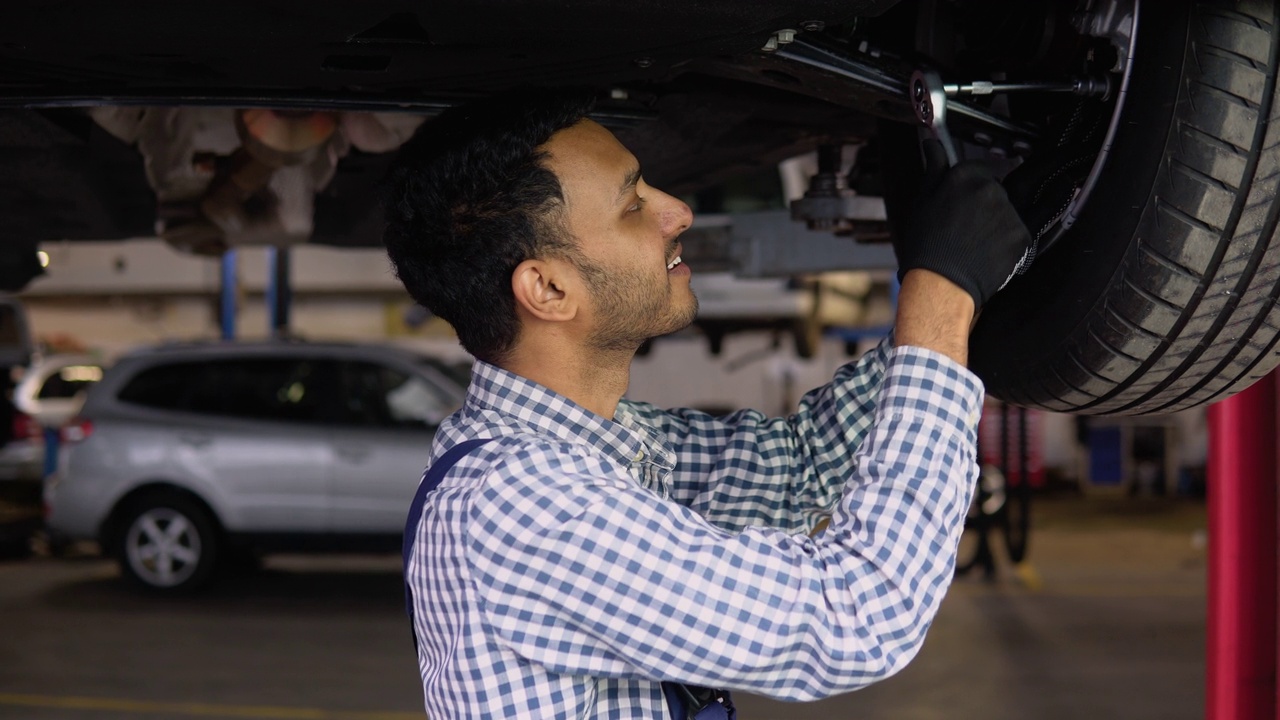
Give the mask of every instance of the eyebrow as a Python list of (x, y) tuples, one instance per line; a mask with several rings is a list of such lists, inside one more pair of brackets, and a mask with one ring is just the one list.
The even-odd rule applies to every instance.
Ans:
[(618, 202), (624, 201), (626, 195), (636, 187), (641, 177), (641, 170), (638, 165), (629, 171), (619, 189)]

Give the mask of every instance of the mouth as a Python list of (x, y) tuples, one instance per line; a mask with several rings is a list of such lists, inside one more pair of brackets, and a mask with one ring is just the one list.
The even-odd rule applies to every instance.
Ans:
[(674, 269), (682, 263), (681, 251), (683, 246), (677, 245), (675, 249), (675, 253), (672, 259), (667, 263), (667, 270), (670, 271)]

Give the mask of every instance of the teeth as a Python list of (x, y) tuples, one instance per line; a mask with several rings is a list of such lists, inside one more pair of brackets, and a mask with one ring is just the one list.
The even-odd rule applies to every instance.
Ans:
[(668, 271), (672, 269), (678, 265), (681, 264), (682, 260), (680, 256), (677, 256), (667, 267)]

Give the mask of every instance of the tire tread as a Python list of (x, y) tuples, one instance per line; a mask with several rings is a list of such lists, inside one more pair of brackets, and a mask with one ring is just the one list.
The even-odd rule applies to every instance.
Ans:
[[(1275, 350), (1280, 333), (1270, 315), (1280, 302), (1280, 245), (1275, 238), (1280, 212), (1275, 200), (1280, 182), (1280, 123), (1268, 122), (1280, 109), (1276, 73), (1280, 58), (1275, 37), (1276, 3), (1205, 0), (1195, 3), (1175, 124), (1168, 137), (1164, 162), (1126, 258), (1091, 312), (1059, 345), (1048, 365), (1009, 381), (1039, 406), (1095, 414), (1139, 414), (1193, 406), (1231, 394), (1280, 363)], [(1137, 357), (1118, 342), (1124, 338), (1121, 327), (1157, 343), (1148, 358)]]

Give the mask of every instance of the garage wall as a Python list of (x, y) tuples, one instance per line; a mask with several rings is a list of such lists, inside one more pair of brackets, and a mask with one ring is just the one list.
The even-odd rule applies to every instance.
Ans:
[[(175, 252), (158, 239), (113, 243), (55, 243), (44, 247), (50, 256), (49, 272), (21, 293), (37, 337), (58, 349), (86, 349), (109, 359), (136, 346), (164, 342), (216, 339), (221, 335), (218, 314), (219, 261)], [(789, 412), (803, 393), (827, 381), (838, 366), (850, 360), (841, 341), (829, 340), (812, 361), (795, 357), (789, 337), (776, 342), (770, 333), (747, 333), (726, 337), (722, 354), (712, 358), (703, 339), (691, 332), (655, 343), (650, 354), (635, 361), (628, 396), (663, 406), (689, 406), (710, 409), (756, 408), (774, 415)], [(295, 294), (292, 318), (293, 334), (317, 340), (388, 341), (411, 346), (451, 359), (466, 358), (448, 326), (437, 319), (415, 329), (404, 324), (404, 313), (411, 305), (380, 250), (303, 247), (291, 253)], [(237, 328), (240, 339), (260, 339), (268, 336), (268, 319), (262, 296), (268, 271), (263, 250), (246, 248), (239, 253), (240, 301)], [(1045, 459), (1049, 465), (1073, 470), (1076, 464), (1073, 424), (1064, 416), (1054, 416), (1045, 423)]]

